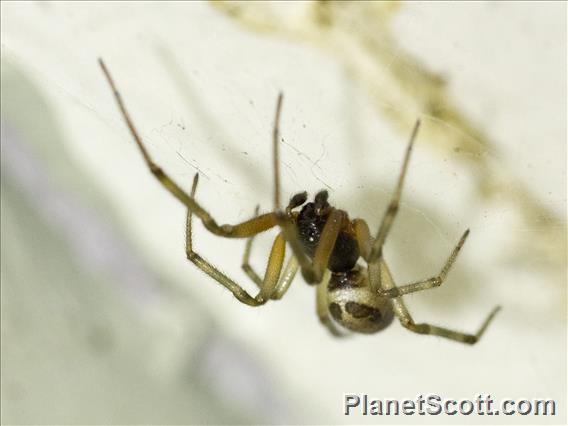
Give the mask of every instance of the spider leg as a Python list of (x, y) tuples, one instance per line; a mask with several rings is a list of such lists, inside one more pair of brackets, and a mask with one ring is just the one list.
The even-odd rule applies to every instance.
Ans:
[[(260, 277), (252, 267), (249, 262), (253, 241), (255, 236), (252, 236), (247, 239), (244, 252), (242, 264), (241, 266), (243, 270), (256, 285), (261, 288), (262, 284), (262, 280)], [(257, 217), (259, 210), (259, 205), (256, 205), (254, 216)]]
[(417, 120), (412, 132), (407, 148), (398, 181), (390, 202), (384, 215), (369, 256), (369, 260), (371, 263), (382, 256), (382, 248), (398, 211), (404, 181), (413, 145), (421, 122)]
[(379, 289), (378, 292), (380, 296), (392, 298), (407, 294), (429, 289), (437, 287), (441, 285), (445, 279), (451, 267), (455, 261), (469, 233), (469, 229), (465, 231), (460, 240), (453, 250), (451, 254), (442, 269), (439, 275), (427, 279), (396, 287), (387, 290)]
[(355, 231), (355, 235), (358, 245), (361, 256), (364, 260), (368, 262), (371, 250), (373, 243), (373, 239), (370, 235), (370, 231), (367, 223), (362, 219), (354, 219), (352, 223)]
[[(271, 297), (274, 300), (280, 299), (288, 289), (296, 274), (299, 266), (296, 258), (292, 255), (287, 262)], [(254, 236), (247, 239), (245, 250), (243, 258), (242, 268), (252, 281), (256, 283), (259, 288), (262, 288), (263, 282), (259, 275), (257, 273), (252, 267), (249, 262), (250, 255), (254, 238)], [(255, 216), (258, 215), (259, 206), (257, 206), (255, 210)]]
[[(402, 296), (390, 298), (394, 311), (401, 325), (413, 332), (420, 334), (434, 335), (446, 338), (452, 340), (468, 344), (474, 344), (480, 339), (491, 322), (497, 313), (501, 309), (498, 305), (491, 311), (475, 334), (464, 333), (426, 323), (415, 323), (405, 305)], [(397, 287), (386, 264), (382, 258), (380, 261), (368, 265), (369, 269), (369, 276), (371, 281), (380, 282), (380, 286), (385, 292)], [(377, 275), (381, 275), (380, 279)]]
[(292, 255), (289, 259), (280, 277), (280, 279), (274, 290), (273, 294), (271, 295), (271, 299), (278, 300), (282, 298), (285, 293), (286, 293), (298, 271), (299, 265), (296, 258)]
[(329, 279), (329, 273), (326, 273), (322, 282), (316, 286), (316, 309), (318, 317), (320, 321), (328, 330), (333, 336), (338, 337), (345, 337), (334, 324), (330, 316), (328, 307), (327, 296), (327, 287)]
[[(187, 258), (199, 268), (226, 288), (241, 302), (251, 306), (258, 306), (264, 304), (274, 295), (277, 288), (285, 254), (285, 240), (282, 233), (278, 234), (273, 244), (270, 254), (264, 278), (261, 283), (259, 292), (254, 298), (238, 284), (206, 260), (193, 250), (192, 231), (192, 210), (188, 209), (186, 225), (186, 252)], [(190, 197), (194, 198), (198, 180), (198, 173), (194, 178)]]
[[(291, 199), (287, 211), (282, 211), (280, 205), (280, 180), (279, 157), (279, 126), (283, 96), (281, 92), (278, 97), (275, 115), (272, 140), (273, 150), (274, 192), (274, 213), (277, 223), (280, 227), (286, 240), (290, 245), (300, 267), (304, 278), (309, 284), (315, 284), (321, 282), (340, 230), (343, 217), (343, 213), (337, 210), (332, 210), (321, 235), (318, 246), (314, 255), (313, 261), (306, 255), (297, 235), (296, 227), (289, 215), (289, 209), (294, 203), (296, 196)], [(300, 198), (305, 197), (305, 193), (297, 194)]]
[(198, 204), (192, 196), (190, 196), (182, 189), (153, 161), (145, 147), (124, 104), (111, 76), (102, 59), (99, 59), (99, 63), (112, 90), (118, 106), (131, 134), (137, 145), (150, 171), (163, 186), (189, 209), (193, 215), (194, 214), (200, 218), (207, 229), (214, 234), (225, 237), (234, 238), (242, 238), (254, 235), (276, 226), (276, 215), (273, 213), (268, 213), (236, 225), (219, 225), (205, 209)]

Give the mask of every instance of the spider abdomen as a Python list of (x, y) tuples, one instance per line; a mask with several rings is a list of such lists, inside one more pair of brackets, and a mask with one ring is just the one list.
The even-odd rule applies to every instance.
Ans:
[(328, 305), (330, 314), (337, 323), (350, 330), (362, 333), (375, 333), (387, 327), (393, 320), (394, 314), (390, 300), (379, 296), (371, 291), (366, 274), (366, 269), (355, 269), (348, 272), (338, 273), (333, 273), (328, 284)]

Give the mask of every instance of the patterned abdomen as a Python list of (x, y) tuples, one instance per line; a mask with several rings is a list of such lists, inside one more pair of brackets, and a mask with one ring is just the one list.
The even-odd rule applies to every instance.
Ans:
[(370, 289), (365, 269), (355, 269), (345, 273), (333, 273), (328, 284), (328, 303), (330, 314), (337, 323), (350, 330), (362, 333), (375, 333), (387, 327), (393, 320), (394, 314), (390, 300), (379, 296)]

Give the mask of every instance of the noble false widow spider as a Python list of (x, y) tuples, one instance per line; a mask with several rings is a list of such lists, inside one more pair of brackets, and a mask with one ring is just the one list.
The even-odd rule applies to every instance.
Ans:
[[(500, 308), (493, 309), (475, 334), (468, 334), (424, 323), (415, 323), (402, 300), (404, 295), (441, 286), (470, 232), (465, 231), (438, 275), (427, 279), (400, 286), (396, 285), (383, 256), (383, 247), (399, 208), (402, 189), (413, 145), (420, 125), (417, 120), (412, 132), (395, 189), (375, 237), (371, 236), (368, 225), (361, 219), (350, 220), (347, 212), (333, 207), (328, 203), (328, 193), (324, 190), (317, 193), (313, 202), (307, 202), (307, 192), (293, 195), (284, 211), (280, 205), (279, 147), (279, 122), (283, 96), (278, 96), (272, 137), (274, 182), (274, 212), (258, 215), (258, 206), (254, 218), (235, 225), (219, 225), (197, 201), (195, 195), (198, 182), (198, 173), (194, 178), (190, 195), (181, 189), (150, 157), (126, 109), (119, 93), (103, 61), (99, 58), (99, 63), (111, 87), (123, 117), (150, 171), (162, 185), (188, 209), (186, 225), (186, 256), (192, 263), (230, 291), (241, 302), (250, 306), (260, 306), (271, 300), (283, 298), (299, 268), (307, 284), (316, 286), (317, 313), (320, 320), (333, 335), (342, 335), (335, 324), (359, 333), (376, 333), (391, 324), (395, 315), (405, 328), (416, 333), (434, 335), (473, 345), (478, 341)], [(192, 231), (192, 215), (197, 216), (211, 233), (226, 238), (247, 238), (242, 268), (260, 289), (254, 298), (237, 283), (193, 250)], [(254, 236), (274, 227), (280, 228), (270, 252), (264, 277), (260, 277), (248, 263)], [(284, 267), (286, 243), (292, 248), (292, 254)], [(358, 264), (359, 257), (366, 263), (366, 267)]]

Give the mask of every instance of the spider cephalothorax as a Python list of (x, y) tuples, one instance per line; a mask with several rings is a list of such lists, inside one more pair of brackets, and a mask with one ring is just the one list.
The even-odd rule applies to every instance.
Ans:
[[(310, 258), (314, 257), (317, 248), (325, 225), (329, 219), (332, 208), (328, 202), (328, 195), (327, 191), (323, 190), (316, 194), (314, 201), (308, 203), (303, 206), (296, 219), (296, 224), (299, 238), (306, 253)], [(328, 262), (327, 268), (333, 272), (345, 272), (351, 270), (355, 265), (360, 255), (358, 246), (352, 225), (346, 212), (341, 211), (341, 226)]]
[[(336, 324), (360, 333), (374, 333), (387, 327), (396, 315), (403, 326), (415, 333), (435, 335), (469, 344), (477, 342), (499, 309), (495, 308), (488, 316), (476, 334), (467, 334), (424, 323), (415, 323), (404, 303), (402, 295), (440, 286), (468, 236), (469, 230), (465, 232), (437, 276), (401, 286), (396, 286), (383, 256), (383, 247), (397, 213), (403, 185), (412, 147), (420, 124), (417, 122), (412, 133), (395, 190), (375, 236), (371, 235), (367, 223), (361, 219), (350, 220), (347, 213), (329, 205), (327, 190), (317, 193), (313, 202), (306, 203), (308, 194), (304, 191), (293, 196), (284, 211), (280, 205), (280, 184), (278, 155), (279, 137), (279, 120), (283, 94), (278, 97), (273, 134), (274, 208), (272, 212), (258, 215), (258, 206), (254, 218), (235, 225), (218, 225), (211, 215), (196, 201), (197, 173), (194, 178), (192, 189), (189, 194), (179, 186), (152, 160), (141, 139), (103, 62), (98, 60), (111, 87), (124, 119), (150, 171), (163, 186), (187, 208), (186, 235), (186, 256), (192, 263), (230, 291), (240, 302), (252, 306), (260, 306), (271, 300), (280, 299), (287, 291), (299, 269), (307, 283), (316, 285), (317, 314), (320, 320), (332, 334), (338, 335)], [(248, 238), (242, 265), (245, 272), (260, 289), (254, 298), (241, 286), (193, 250), (192, 235), (192, 215), (199, 217), (207, 230), (218, 236), (228, 238)], [(264, 276), (260, 277), (248, 263), (254, 236), (275, 227), (280, 231), (274, 240)], [(291, 246), (292, 254), (284, 267), (286, 245)], [(366, 266), (356, 264), (360, 258)], [(299, 212), (292, 210), (303, 205)]]

